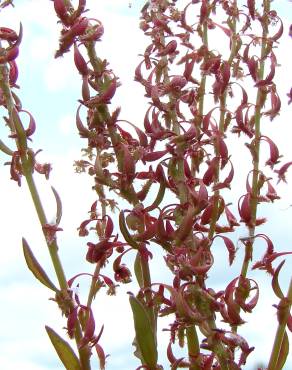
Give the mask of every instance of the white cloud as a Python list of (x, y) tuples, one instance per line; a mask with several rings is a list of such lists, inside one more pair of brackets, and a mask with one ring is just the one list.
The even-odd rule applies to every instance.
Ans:
[(58, 123), (60, 132), (66, 136), (71, 134), (72, 135), (76, 133), (75, 115), (69, 113), (60, 118), (60, 119)]
[(75, 89), (78, 88), (78, 81), (75, 80), (78, 75), (74, 69), (72, 60), (70, 59), (71, 55), (66, 56), (64, 58), (56, 60), (57, 59), (51, 59), (46, 63), (44, 71), (44, 81), (47, 87), (48, 91), (54, 92), (59, 90), (70, 91), (74, 87)]

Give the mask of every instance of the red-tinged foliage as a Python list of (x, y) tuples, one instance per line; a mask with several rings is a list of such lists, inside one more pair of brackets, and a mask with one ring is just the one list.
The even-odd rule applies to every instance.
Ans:
[[(270, 136), (265, 135), (262, 121), (278, 119), (281, 103), (275, 80), (278, 65), (276, 49), (284, 30), (282, 21), (267, 0), (262, 4), (249, 0), (242, 6), (228, 1), (193, 0), (181, 7), (180, 1), (154, 0), (147, 1), (141, 11), (140, 28), (150, 40), (134, 72), (134, 79), (144, 90), (149, 106), (145, 110), (143, 126), (136, 120), (134, 124), (124, 118), (120, 107), (110, 109), (120, 84), (108, 61), (101, 59), (96, 43), (101, 41), (104, 31), (102, 21), (87, 16), (86, 0), (79, 0), (75, 6), (66, 0), (54, 0), (53, 4), (61, 29), (56, 58), (72, 51), (77, 74), (81, 74), (81, 95), (76, 114), (76, 127), (81, 138), (86, 139), (85, 158), (76, 162), (76, 172), (87, 172), (92, 180), (95, 198), (86, 219), (80, 223), (79, 236), (87, 237), (84, 258), (95, 267), (95, 273), (80, 272), (67, 281), (59, 267), (55, 270), (61, 286), (55, 300), (67, 317), (66, 329), (69, 337), (76, 340), (82, 366), (87, 369), (94, 346), (101, 369), (105, 369), (106, 355), (99, 341), (104, 329), (95, 335), (95, 311), (90, 304), (100, 289), (107, 288), (110, 295), (115, 293), (116, 283), (128, 284), (135, 275), (139, 286), (134, 309), (136, 357), (142, 362), (138, 369), (160, 369), (155, 351), (159, 339), (157, 322), (160, 316), (170, 316), (173, 320), (169, 325), (170, 339), (166, 350), (170, 368), (174, 370), (183, 367), (206, 370), (226, 368), (242, 369), (253, 349), (240, 334), (240, 326), (245, 324), (242, 313), (253, 314), (261, 290), (256, 280), (248, 277), (251, 269), (264, 270), (270, 274), (272, 289), (280, 301), (276, 306), (278, 323), (292, 329), (291, 315), (285, 315), (290, 302), (283, 292), (279, 282), (284, 260), (274, 269), (273, 262), (280, 257), (290, 255), (291, 251), (277, 251), (269, 236), (257, 232), (257, 228), (267, 220), (257, 214), (262, 202), (271, 203), (280, 198), (272, 184), (276, 173), (282, 182), (292, 162), (282, 163), (278, 147)], [(37, 125), (30, 112), (22, 108), (21, 102), (14, 91), (18, 77), (17, 59), (22, 37), (22, 25), (18, 33), (9, 28), (0, 27), (1, 54), (0, 104), (9, 114), (4, 119), (10, 130), (9, 138), (15, 141), (17, 149), (13, 151), (0, 140), (0, 149), (10, 157), (10, 176), (20, 187), (22, 177), (26, 177), (32, 189), (30, 177), (34, 171), (49, 177), (51, 165), (38, 163), (35, 152), (29, 145)], [(212, 273), (221, 239), (227, 251), (220, 259), (222, 274), (227, 276), (236, 257), (235, 232), (241, 222), (249, 235), (240, 239), (244, 250), (241, 272), (228, 283), (220, 280), (221, 291), (212, 289), (207, 275)], [(234, 149), (253, 162), (247, 176), (245, 193), (238, 199), (237, 215), (229, 209), (231, 190), (240, 183), (233, 180), (245, 177), (229, 139), (233, 133), (242, 136), (247, 142), (241, 148), (241, 137)], [(57, 199), (57, 222), (50, 224), (42, 220), (42, 229), (55, 265), (59, 263), (56, 235), (61, 217), (60, 203)], [(172, 278), (169, 283), (154, 280), (150, 268), (158, 255), (162, 256)], [(81, 299), (72, 287), (76, 279), (85, 274), (92, 279), (86, 306), (80, 303)], [(30, 256), (29, 267), (40, 281), (50, 286), (48, 278), (38, 263)], [(260, 261), (254, 261), (253, 253), (259, 238), (266, 242), (266, 251)], [(269, 146), (269, 156), (262, 169), (261, 147), (265, 141)], [(176, 344), (188, 350), (186, 356), (177, 358), (173, 353)], [(227, 52), (208, 35), (223, 35)], [(117, 225), (111, 210), (119, 209), (119, 224)], [(112, 269), (108, 276), (102, 273), (109, 261)], [(28, 126), (22, 124), (23, 111), (29, 116)], [(257, 98), (246, 89), (251, 82)], [(222, 329), (220, 319), (231, 329)], [(1, 9), (12, 2), (1, 3)], [(134, 264), (130, 257), (133, 253), (136, 257)], [(292, 102), (292, 89), (287, 95)], [(35, 203), (39, 195), (33, 194)]]
[(278, 174), (278, 184), (281, 180), (282, 181), (286, 182), (286, 176), (285, 178), (286, 173), (290, 166), (291, 164), (292, 166), (292, 162), (288, 162), (281, 166), (279, 170), (274, 170), (274, 172)]

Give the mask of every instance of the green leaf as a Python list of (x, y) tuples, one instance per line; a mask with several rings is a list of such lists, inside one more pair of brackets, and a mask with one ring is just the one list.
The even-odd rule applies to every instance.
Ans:
[(1, 139), (0, 142), (0, 150), (6, 154), (11, 156), (13, 155), (13, 151), (7, 146), (6, 145)]
[(139, 249), (139, 245), (137, 243), (132, 237), (129, 232), (127, 227), (126, 224), (124, 213), (122, 210), (119, 215), (119, 224), (120, 230), (126, 242), (135, 249)]
[(23, 238), (22, 240), (24, 256), (28, 267), (36, 278), (44, 285), (46, 286), (50, 289), (56, 292), (58, 292), (57, 288), (51, 281), (44, 270), (39, 263), (33, 254), (26, 240)]
[(143, 365), (147, 365), (149, 368), (149, 370), (155, 370), (157, 367), (157, 361), (158, 357), (155, 336), (152, 329), (150, 319), (143, 305), (137, 298), (130, 294), (129, 299), (130, 303), (133, 314), (135, 331), (136, 336), (135, 339), (135, 343), (137, 346), (142, 358), (141, 359)]
[(71, 347), (68, 342), (67, 342), (58, 335), (54, 330), (47, 326), (45, 326), (46, 330), (53, 345), (60, 359), (67, 370), (81, 370), (81, 366), (78, 358)]
[(141, 289), (143, 286), (143, 278), (141, 266), (141, 258), (139, 252), (137, 252), (137, 253), (134, 264), (134, 270), (137, 281)]
[(289, 353), (289, 342), (287, 332), (285, 331), (282, 342), (278, 358), (277, 360), (276, 369), (279, 370), (283, 369), (284, 366), (288, 355)]
[(149, 211), (153, 210), (159, 206), (164, 197), (166, 186), (164, 181), (161, 181), (158, 193), (157, 194), (156, 198), (152, 204), (152, 205), (149, 206), (145, 208), (145, 211), (149, 212)]
[(51, 188), (55, 197), (57, 207), (56, 220), (56, 225), (60, 225), (59, 224), (61, 220), (62, 214), (62, 206), (61, 199), (58, 193), (54, 187), (52, 185)]
[(272, 279), (272, 287), (274, 292), (277, 296), (277, 297), (281, 299), (284, 298), (284, 295), (280, 287), (278, 279), (279, 275), (279, 273), (281, 269), (285, 262), (285, 260), (283, 260), (276, 269)]

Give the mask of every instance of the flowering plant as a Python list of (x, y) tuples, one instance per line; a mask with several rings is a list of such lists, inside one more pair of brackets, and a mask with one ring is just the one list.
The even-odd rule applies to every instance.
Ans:
[[(65, 369), (91, 369), (93, 353), (97, 354), (100, 369), (105, 369), (107, 355), (101, 343), (103, 331), (102, 318), (97, 317), (101, 329), (97, 330), (93, 302), (97, 294), (105, 288), (110, 295), (115, 294), (118, 284), (129, 284), (134, 278), (138, 285), (136, 290), (129, 288), (129, 304), (133, 317), (135, 355), (141, 363), (137, 369), (163, 369), (158, 356), (159, 324), (162, 317), (169, 317), (169, 338), (166, 350), (169, 369), (241, 369), (246, 365), (254, 349), (240, 332), (257, 306), (260, 292), (259, 282), (251, 276), (252, 270), (264, 270), (271, 278), (271, 286), (277, 300), (274, 306), (277, 313), (278, 327), (270, 355), (264, 358), (268, 370), (283, 369), (289, 352), (288, 330), (292, 331), (291, 303), (292, 285), (284, 292), (279, 280), (285, 260), (278, 261), (280, 257), (292, 254), (291, 250), (279, 250), (260, 228), (269, 221), (258, 213), (261, 205), (279, 200), (274, 180), (283, 181), (292, 162), (282, 162), (279, 150), (273, 139), (263, 131), (265, 122), (276, 120), (281, 108), (281, 102), (274, 78), (278, 65), (276, 48), (284, 31), (284, 24), (268, 0), (263, 0), (260, 5), (251, 0), (239, 6), (236, 1), (213, 1), (149, 0), (141, 9), (140, 28), (149, 41), (135, 70), (134, 79), (144, 89), (147, 102), (143, 124), (135, 124), (124, 118), (122, 109), (114, 104), (114, 99), (121, 82), (109, 62), (98, 55), (96, 45), (102, 40), (104, 28), (101, 20), (89, 16), (85, 0), (80, 0), (75, 7), (69, 0), (53, 0), (52, 4), (61, 29), (56, 59), (71, 51), (77, 72), (82, 76), (81, 93), (76, 110), (76, 129), (86, 145), (82, 159), (75, 161), (76, 172), (88, 173), (96, 199), (89, 207), (89, 216), (80, 222), (79, 237), (87, 238), (85, 260), (94, 267), (92, 272), (80, 271), (71, 277), (66, 276), (60, 256), (57, 236), (62, 230), (62, 201), (56, 189), (52, 188), (57, 210), (54, 222), (49, 222), (34, 179), (39, 174), (49, 178), (52, 165), (38, 162), (38, 151), (31, 147), (31, 139), (37, 127), (32, 114), (24, 108), (16, 92), (18, 73), (16, 62), (24, 30), (21, 24), (18, 32), (6, 27), (0, 27), (0, 104), (6, 112), (4, 119), (15, 148), (6, 140), (0, 141), (0, 149), (10, 158), (5, 164), (9, 165), (11, 179), (21, 186), (23, 177), (26, 179), (57, 278), (55, 284), (37, 259), (27, 239), (23, 239), (23, 250), (26, 264), (36, 278), (55, 294), (53, 298), (65, 319), (67, 337), (75, 341), (76, 347), (48, 325), (46, 331)], [(227, 257), (223, 264), (226, 275), (225, 285), (219, 289), (208, 280), (218, 259), (216, 251), (223, 247)], [(240, 183), (239, 163), (235, 161), (237, 151), (250, 162), (244, 187), (238, 198), (230, 198), (232, 185)], [(150, 262), (162, 254), (170, 279), (154, 281)], [(82, 275), (92, 280), (88, 294), (84, 302), (76, 288)], [(259, 260), (254, 258), (255, 245), (260, 240), (265, 243), (265, 252)], [(236, 258), (241, 260), (236, 275), (231, 278), (227, 275)], [(248, 236), (238, 239), (236, 232), (239, 227), (245, 227)], [(12, 5), (12, 1), (2, 1), (1, 10)], [(234, 151), (233, 136), (238, 144)], [(106, 266), (109, 262), (112, 266), (112, 273)]]

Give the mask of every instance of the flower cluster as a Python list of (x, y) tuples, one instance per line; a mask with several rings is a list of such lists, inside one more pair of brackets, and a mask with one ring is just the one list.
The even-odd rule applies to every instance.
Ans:
[[(140, 27), (151, 41), (135, 71), (135, 80), (143, 86), (150, 105), (145, 114), (143, 129), (126, 120), (120, 119), (120, 107), (110, 112), (109, 106), (119, 86), (118, 79), (109, 67), (108, 62), (97, 57), (92, 46), (103, 34), (102, 22), (84, 17), (85, 2), (80, 2), (76, 11), (64, 1), (54, 0), (55, 10), (62, 24), (60, 43), (56, 58), (74, 46), (74, 59), (76, 67), (82, 77), (82, 98), (76, 116), (76, 124), (81, 137), (88, 140), (88, 160), (76, 161), (77, 171), (87, 171), (94, 179), (98, 200), (91, 207), (90, 218), (81, 223), (79, 230), (80, 237), (88, 235), (88, 226), (95, 222), (93, 229), (100, 240), (88, 242), (87, 260), (97, 265), (98, 271), (105, 265), (114, 252), (118, 254), (113, 264), (114, 277), (117, 282), (129, 283), (132, 273), (121, 261), (125, 253), (136, 251), (135, 274), (140, 286), (139, 300), (150, 319), (150, 331), (157, 341), (154, 323), (159, 315), (174, 315), (175, 319), (172, 325), (168, 357), (173, 368), (183, 366), (203, 368), (231, 366), (240, 368), (253, 348), (237, 333), (237, 327), (244, 323), (240, 311), (251, 313), (258, 301), (259, 291), (257, 283), (246, 275), (255, 239), (260, 236), (268, 242), (268, 249), (262, 260), (254, 263), (253, 268), (264, 269), (273, 275), (273, 281), (278, 280), (271, 263), (286, 252), (276, 253), (269, 238), (261, 234), (254, 236), (254, 228), (266, 222), (266, 218), (258, 218), (256, 210), (260, 202), (272, 202), (279, 198), (269, 176), (259, 166), (259, 149), (262, 142), (268, 143), (270, 155), (265, 164), (282, 179), (291, 162), (274, 171), (281, 158), (279, 151), (272, 139), (261, 133), (259, 122), (265, 116), (273, 120), (279, 113), (281, 102), (273, 79), (277, 64), (274, 49), (283, 32), (282, 20), (266, 5), (261, 14), (253, 2), (247, 2), (248, 13), (227, 2), (193, 1), (180, 10), (175, 1), (152, 0), (142, 8)], [(236, 251), (232, 238), (225, 236), (241, 224), (245, 224), (251, 235), (242, 242), (246, 252), (241, 274), (228, 283), (225, 290), (217, 292), (207, 286), (208, 273), (214, 264), (214, 250), (222, 239), (227, 250), (229, 264), (233, 263)], [(232, 212), (226, 198), (235, 174), (235, 169), (227, 143), (229, 133), (248, 138), (246, 145), (254, 164), (246, 179), (246, 191), (238, 200), (239, 221)], [(162, 283), (152, 283), (149, 268), (149, 259), (153, 258), (151, 247), (154, 243), (162, 248), (166, 264), (174, 276), (172, 286)], [(113, 201), (107, 197), (110, 191), (127, 200), (131, 208), (119, 212), (119, 234), (113, 235), (113, 221), (105, 210)], [(187, 337), (189, 351), (188, 360), (175, 359), (170, 347), (180, 335)], [(208, 35), (215, 31), (221, 33), (229, 47), (226, 55), (209, 46)], [(150, 355), (143, 355), (143, 345), (136, 330), (136, 339), (142, 365), (151, 368), (153, 359)], [(248, 79), (257, 91), (256, 102), (251, 101), (241, 79)], [(232, 328), (232, 333), (217, 327), (217, 315)], [(197, 327), (205, 337), (200, 346), (194, 344)], [(263, 35), (257, 36), (251, 32), (254, 23), (261, 26)], [(215, 23), (210, 15), (221, 12), (222, 23)], [(166, 200), (172, 192), (178, 201), (170, 205)], [(238, 346), (243, 354), (237, 359), (233, 350)], [(87, 109), (86, 124), (81, 120), (81, 111)], [(81, 52), (81, 47), (88, 52), (88, 62)], [(157, 194), (152, 202), (148, 200), (155, 190)], [(101, 216), (97, 211), (97, 204), (101, 205)], [(264, 75), (264, 64), (270, 68)], [(276, 29), (270, 37), (269, 28)], [(235, 99), (238, 91), (242, 100)], [(165, 296), (165, 289), (170, 293), (170, 297)], [(160, 287), (156, 293), (154, 286)]]
[[(61, 203), (57, 192), (53, 189), (57, 205), (56, 225), (47, 222), (40, 204), (36, 206), (61, 288), (54, 287), (25, 242), (24, 248), (27, 264), (37, 278), (56, 293), (55, 299), (67, 319), (66, 329), (69, 337), (76, 340), (79, 353), (79, 360), (71, 347), (51, 329), (47, 328), (50, 338), (66, 368), (90, 369), (91, 349), (95, 348), (100, 361), (100, 368), (104, 369), (106, 356), (99, 342), (104, 327), (96, 334), (92, 301), (101, 288), (108, 287), (108, 294), (115, 294), (116, 283), (130, 284), (134, 274), (140, 287), (136, 295), (129, 293), (135, 331), (135, 356), (142, 362), (138, 369), (159, 370), (157, 347), (157, 320), (163, 316), (171, 316), (169, 343), (166, 352), (172, 370), (185, 367), (191, 370), (241, 369), (254, 349), (239, 333), (247, 313), (251, 314), (258, 303), (260, 287), (248, 274), (251, 269), (263, 270), (270, 274), (272, 289), (280, 301), (276, 307), (279, 326), (268, 369), (281, 369), (287, 358), (288, 338), (284, 328), (292, 329), (290, 310), (292, 291), (285, 296), (277, 279), (285, 261), (274, 267), (275, 260), (292, 252), (276, 251), (270, 238), (256, 229), (268, 221), (258, 215), (257, 209), (263, 203), (272, 203), (279, 198), (273, 183), (276, 174), (279, 180), (285, 181), (285, 175), (292, 162), (280, 165), (281, 155), (275, 142), (263, 133), (262, 122), (276, 119), (280, 111), (281, 103), (274, 79), (278, 63), (275, 49), (283, 32), (283, 23), (275, 11), (271, 9), (269, 0), (264, 0), (261, 9), (251, 0), (242, 9), (233, 1), (193, 0), (186, 4), (178, 0), (148, 0), (141, 11), (140, 28), (150, 40), (134, 73), (134, 80), (143, 87), (148, 105), (141, 126), (121, 118), (121, 107), (110, 108), (121, 83), (107, 62), (96, 55), (95, 44), (101, 41), (104, 29), (100, 20), (87, 16), (86, 0), (80, 0), (75, 9), (69, 0), (52, 0), (61, 30), (56, 58), (72, 51), (76, 70), (82, 77), (81, 95), (76, 113), (76, 127), (81, 138), (86, 140), (85, 157), (75, 162), (76, 172), (87, 172), (93, 181), (96, 198), (90, 209), (88, 218), (80, 223), (79, 236), (87, 238), (85, 258), (95, 269), (93, 274), (81, 272), (67, 281), (58, 260), (56, 238), (61, 216)], [(0, 149), (10, 156), (11, 178), (21, 184), (21, 176), (25, 176), (30, 185), (34, 170), (49, 177), (51, 165), (38, 163), (35, 158), (37, 154), (27, 145), (36, 127), (32, 114), (22, 108), (20, 100), (13, 90), (17, 85), (17, 67), (15, 62), (22, 34), (2, 27), (0, 31), (1, 44), (0, 57), (1, 80), (0, 89), (0, 104), (8, 110), (10, 116), (5, 119), (11, 131), (10, 137), (16, 141), (17, 149), (13, 152), (1, 140)], [(248, 236), (239, 240), (244, 253), (240, 272), (217, 291), (209, 285), (208, 275), (216, 262), (216, 251), (224, 245), (227, 257), (225, 267), (227, 272), (237, 256), (233, 233), (241, 226), (246, 228)], [(235, 134), (251, 161), (251, 167), (246, 177), (245, 188), (237, 201), (237, 211), (230, 201), (235, 177), (242, 177), (229, 143)], [(156, 253), (163, 254), (165, 265), (172, 277), (171, 282), (152, 282), (150, 264)], [(91, 277), (91, 285), (86, 304), (81, 303), (73, 285), (83, 275)], [(259, 238), (268, 245), (262, 258), (254, 262), (253, 247)], [(173, 352), (174, 344), (187, 349), (184, 357), (177, 358)], [(113, 279), (101, 271), (112, 258)], [(126, 266), (124, 254), (135, 254), (134, 266)], [(23, 128), (21, 114), (29, 115), (28, 129)], [(262, 158), (259, 150), (268, 147), (268, 158)], [(110, 211), (119, 211), (117, 224)], [(31, 184), (31, 192), (36, 200), (36, 190)], [(248, 85), (256, 92), (248, 95)], [(218, 48), (218, 38), (225, 46)]]

